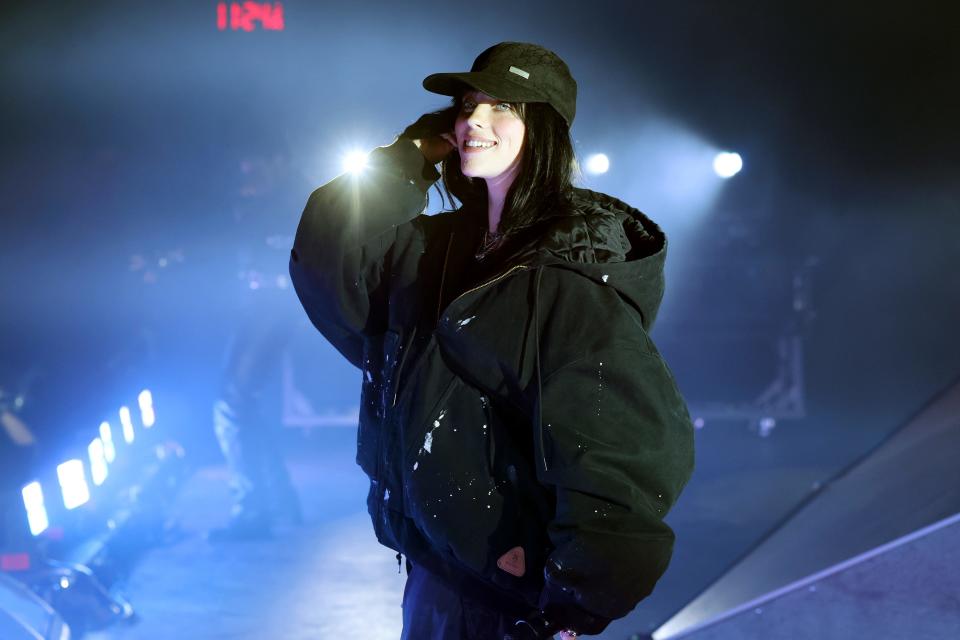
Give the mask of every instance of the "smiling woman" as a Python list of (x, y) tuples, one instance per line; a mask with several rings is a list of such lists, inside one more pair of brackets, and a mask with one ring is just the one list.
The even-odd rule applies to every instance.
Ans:
[[(673, 531), (662, 521), (692, 473), (692, 422), (671, 373), (649, 336), (662, 297), (666, 236), (650, 218), (617, 198), (573, 186), (576, 167), (569, 129), (575, 115), (576, 82), (558, 55), (535, 44), (506, 42), (481, 52), (470, 72), (433, 74), (422, 81), (427, 90), (452, 97), (450, 107), (423, 116), (388, 146), (373, 150), (365, 174), (346, 174), (315, 190), (307, 202), (291, 254), (291, 280), (312, 322), (363, 374), (357, 461), (371, 479), (367, 505), (379, 542), (408, 557), (402, 640), (497, 640), (597, 634), (648, 595), (666, 568), (672, 552)], [(444, 190), (462, 206), (433, 216), (423, 215), (427, 191), (441, 176)]]
[[(566, 119), (548, 102), (505, 101), (459, 81), (442, 90), (452, 96), (452, 106), (440, 112), (453, 121), (454, 152), (442, 158), (443, 185), (447, 193), (466, 205), (486, 209), (490, 234), (512, 234), (535, 222), (540, 212), (563, 207), (574, 180), (580, 176)], [(471, 139), (496, 143), (489, 150), (466, 147)]]
[(454, 130), (461, 157), (461, 171), (463, 175), (472, 178), (482, 178), (487, 182), (488, 220), (490, 233), (496, 234), (507, 193), (519, 173), (526, 127), (522, 117), (509, 104), (478, 91), (471, 91), (459, 99), (461, 103)]

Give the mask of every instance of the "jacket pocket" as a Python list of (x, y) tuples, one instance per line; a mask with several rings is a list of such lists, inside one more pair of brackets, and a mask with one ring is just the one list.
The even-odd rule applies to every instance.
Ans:
[(488, 439), (494, 427), (489, 421), (487, 402), (480, 391), (453, 374), (450, 379), (443, 378), (436, 387), (443, 391), (429, 405), (429, 412), (417, 412), (416, 420), (405, 426), (403, 479), (405, 487), (405, 509), (435, 549), (449, 552), (458, 563), (480, 575), (491, 563), (491, 551), (488, 544), (489, 537), (499, 527), (504, 516), (502, 491), (508, 479), (496, 477), (490, 465), (491, 445)]
[[(443, 386), (443, 390), (428, 412), (422, 414), (423, 419), (417, 420), (417, 424), (406, 425), (404, 429), (404, 442), (403, 447), (405, 460), (415, 460), (418, 455), (417, 448), (418, 444), (420, 452), (425, 451), (429, 454), (432, 450), (432, 432), (440, 426), (440, 422), (446, 417), (447, 411), (443, 408), (457, 386), (458, 378), (452, 374), (450, 380)], [(430, 425), (431, 420), (437, 424)]]

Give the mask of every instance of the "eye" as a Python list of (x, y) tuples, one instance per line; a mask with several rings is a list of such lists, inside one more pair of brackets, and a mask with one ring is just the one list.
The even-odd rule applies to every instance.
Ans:
[[(498, 110), (502, 112), (507, 112), (512, 111), (512, 107), (511, 103), (503, 102), (498, 102), (493, 108)], [(461, 107), (461, 111), (469, 111), (476, 107), (476, 103), (472, 100), (467, 99), (462, 102)]]

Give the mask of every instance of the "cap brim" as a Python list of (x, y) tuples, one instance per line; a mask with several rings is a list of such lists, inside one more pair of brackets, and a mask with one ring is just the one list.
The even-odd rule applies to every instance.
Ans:
[(481, 91), (498, 100), (518, 102), (541, 102), (547, 100), (541, 94), (522, 84), (503, 77), (482, 72), (462, 72), (458, 73), (437, 73), (427, 76), (422, 82), (424, 89), (441, 95), (456, 96), (465, 88), (471, 88)]

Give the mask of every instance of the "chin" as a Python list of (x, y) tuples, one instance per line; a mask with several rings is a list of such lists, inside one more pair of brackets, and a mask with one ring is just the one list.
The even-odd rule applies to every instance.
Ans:
[(490, 170), (478, 169), (464, 171), (461, 166), (461, 171), (464, 176), (471, 178), (490, 178), (498, 176), (503, 171), (494, 171)]

